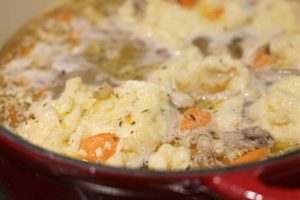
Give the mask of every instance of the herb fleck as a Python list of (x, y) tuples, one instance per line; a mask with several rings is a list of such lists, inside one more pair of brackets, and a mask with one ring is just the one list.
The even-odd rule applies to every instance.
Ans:
[(29, 117), (29, 119), (35, 120), (36, 118), (34, 114), (30, 114)]
[(136, 123), (134, 120), (131, 124), (131, 125), (135, 125)]

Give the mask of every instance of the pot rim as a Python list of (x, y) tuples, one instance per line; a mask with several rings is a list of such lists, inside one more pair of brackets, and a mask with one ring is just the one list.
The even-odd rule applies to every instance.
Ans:
[(300, 156), (300, 148), (293, 151), (264, 160), (237, 166), (218, 167), (216, 168), (202, 169), (180, 170), (164, 171), (144, 169), (132, 168), (123, 168), (104, 165), (99, 163), (92, 163), (61, 155), (57, 153), (49, 151), (43, 148), (33, 144), (29, 142), (5, 128), (0, 125), (0, 137), (3, 136), (7, 139), (12, 143), (19, 145), (29, 151), (42, 156), (42, 157), (60, 162), (74, 167), (88, 170), (92, 168), (98, 171), (105, 173), (124, 175), (128, 175), (138, 177), (175, 177), (184, 176), (207, 175), (225, 173), (237, 172), (254, 169), (260, 167), (271, 164), (277, 163), (281, 161), (287, 160), (295, 157)]

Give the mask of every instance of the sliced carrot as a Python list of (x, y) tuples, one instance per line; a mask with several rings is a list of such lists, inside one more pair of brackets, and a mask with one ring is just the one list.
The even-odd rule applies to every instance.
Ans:
[(66, 13), (61, 13), (56, 16), (56, 20), (58, 20), (60, 22), (68, 24), (70, 23), (73, 17), (73, 14), (72, 13), (64, 12)]
[[(119, 141), (119, 138), (111, 134), (106, 133), (102, 133), (87, 138), (82, 141), (80, 145), (80, 149), (82, 149), (86, 151), (87, 155), (86, 159), (89, 161), (95, 162), (99, 160), (102, 162), (104, 162), (111, 157), (115, 153), (117, 145)], [(97, 155), (98, 148), (100, 150), (101, 154), (101, 156)]]
[(261, 148), (256, 150), (255, 150), (247, 153), (233, 161), (232, 164), (235, 164), (240, 165), (238, 164), (243, 164), (256, 161), (264, 158), (268, 156), (269, 154), (269, 150), (266, 148)]
[(209, 125), (209, 124), (212, 120), (212, 115), (208, 112), (200, 110), (197, 108), (191, 108), (185, 112), (183, 118), (180, 123), (180, 132), (192, 131), (196, 129), (203, 128)]
[(197, 0), (178, 0), (178, 1), (182, 6), (186, 7), (190, 7), (194, 5), (195, 5), (195, 4)]
[(225, 11), (224, 7), (220, 6), (214, 7), (210, 7), (206, 5), (202, 5), (201, 8), (201, 12), (203, 16), (212, 21), (215, 21), (221, 18), (225, 13)]
[(276, 62), (275, 58), (271, 55), (261, 51), (258, 51), (255, 56), (254, 61), (253, 59), (253, 64), (255, 68), (262, 68), (270, 65), (275, 63)]

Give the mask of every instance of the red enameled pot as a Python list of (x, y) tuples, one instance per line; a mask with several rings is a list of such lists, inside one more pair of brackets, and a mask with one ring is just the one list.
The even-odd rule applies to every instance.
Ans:
[(0, 127), (0, 199), (25, 200), (23, 199), (64, 200), (80, 199), (84, 200), (121, 199), (251, 199), (255, 200), (270, 199), (276, 199), (280, 200), (287, 199), (300, 199), (300, 150), (296, 151), (264, 161), (246, 165), (216, 169), (185, 171), (174, 171), (162, 172), (145, 170), (116, 168), (109, 167), (98, 164), (93, 164), (69, 158), (46, 151), (25, 141), (21, 138)]

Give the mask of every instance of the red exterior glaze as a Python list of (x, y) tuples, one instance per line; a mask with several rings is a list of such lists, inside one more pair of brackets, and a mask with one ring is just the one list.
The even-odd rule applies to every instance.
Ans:
[[(147, 199), (215, 199), (221, 196), (226, 199), (261, 199), (262, 196), (265, 199), (300, 199), (300, 150), (291, 156), (246, 167), (242, 167), (229, 168), (218, 170), (209, 170), (194, 172), (150, 172), (138, 170), (134, 171), (99, 166), (81, 162), (59, 156), (44, 151), (25, 143), (13, 135), (0, 133), (0, 183), (3, 182), (7, 191), (13, 200), (26, 199), (65, 199), (104, 199)], [(268, 186), (262, 182), (271, 183), (276, 183), (278, 187)], [(289, 183), (291, 184), (282, 184), (282, 180)]]
[(53, 182), (37, 173), (35, 173), (22, 167), (17, 160), (13, 161), (8, 160), (5, 155), (0, 155), (0, 199), (25, 200), (43, 199), (44, 200), (62, 199), (69, 200), (79, 200), (78, 196), (73, 194), (77, 192), (76, 191), (74, 193), (73, 189), (64, 185)]
[[(285, 199), (289, 200), (300, 199), (300, 156), (291, 159), (283, 161), (279, 164), (272, 166), (264, 166), (247, 171), (237, 172), (232, 173), (215, 177), (210, 179), (206, 183), (206, 185), (211, 188), (215, 191), (223, 194), (223, 196), (229, 199), (237, 199), (237, 200), (242, 198), (247, 199), (262, 199), (266, 200)], [(269, 178), (272, 181), (268, 181)]]

